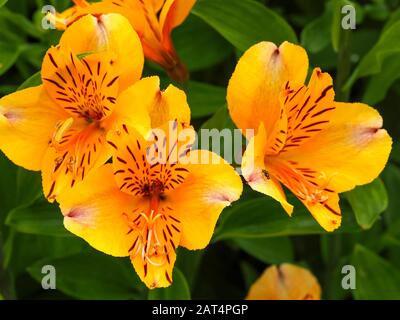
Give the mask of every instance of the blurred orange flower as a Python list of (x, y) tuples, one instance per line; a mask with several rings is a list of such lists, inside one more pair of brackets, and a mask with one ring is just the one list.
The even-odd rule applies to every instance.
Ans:
[(251, 287), (246, 298), (249, 300), (321, 300), (321, 288), (315, 276), (309, 271), (307, 269), (290, 264), (283, 264), (279, 266), (272, 266), (266, 269), (260, 277)]
[(174, 47), (171, 37), (172, 30), (184, 22), (197, 0), (133, 0), (129, 1), (123, 0), (105, 0), (95, 3), (90, 3), (84, 0), (74, 0), (75, 6), (61, 13), (56, 15), (56, 26), (60, 29), (65, 29), (80, 17), (88, 13), (98, 15), (106, 13), (118, 13), (124, 15), (130, 22), (140, 37), (146, 58), (162, 66), (171, 78), (178, 81), (186, 81), (188, 78), (188, 73), (186, 68), (179, 58)]

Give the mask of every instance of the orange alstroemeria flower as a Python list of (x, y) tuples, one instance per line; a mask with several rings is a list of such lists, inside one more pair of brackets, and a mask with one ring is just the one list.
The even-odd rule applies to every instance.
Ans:
[(255, 190), (277, 199), (290, 216), (294, 207), (287, 202), (281, 183), (299, 198), (323, 228), (330, 232), (341, 225), (341, 214), (338, 194), (352, 189), (356, 186), (368, 183), (378, 176), (386, 164), (391, 148), (392, 140), (386, 131), (382, 129), (382, 119), (378, 112), (365, 104), (357, 103), (342, 103), (334, 101), (334, 93), (331, 76), (317, 68), (313, 72), (308, 85), (304, 85), (308, 70), (308, 58), (304, 48), (285, 42), (279, 47), (269, 42), (262, 42), (250, 48), (241, 58), (229, 83), (227, 97), (230, 114), (238, 129), (255, 129), (255, 136), (250, 140), (242, 162), (242, 173), (249, 185)]
[(43, 85), (19, 91), (4, 97), (0, 101), (0, 149), (15, 163), (27, 169), (42, 171), (44, 195), (52, 202), (65, 188), (72, 187), (87, 176), (91, 170), (104, 164), (112, 155), (112, 149), (106, 142), (107, 132), (122, 122), (135, 125), (137, 129), (146, 132), (150, 129), (150, 123), (147, 119), (148, 110), (136, 108), (130, 104), (131, 96), (128, 86), (140, 79), (144, 59), (140, 42), (138, 37), (126, 18), (117, 14), (109, 14), (96, 17), (86, 15), (64, 33), (58, 46), (50, 48), (44, 58), (41, 73)]
[(266, 269), (259, 279), (252, 285), (246, 298), (248, 300), (321, 300), (321, 288), (318, 281), (312, 273), (306, 269), (290, 264), (283, 264), (279, 266), (272, 266)]
[[(195, 132), (187, 123), (187, 117), (190, 113), (183, 92), (171, 86), (168, 91), (157, 93), (157, 99), (151, 99), (145, 102), (139, 96), (136, 102), (154, 113), (157, 109), (158, 117), (152, 119), (153, 125), (162, 125), (152, 131), (147, 141), (136, 129), (124, 125), (118, 130), (109, 134), (108, 142), (114, 149), (113, 164), (106, 164), (70, 191), (62, 194), (59, 198), (60, 205), (64, 218), (64, 225), (68, 230), (84, 239), (93, 247), (107, 254), (119, 257), (129, 256), (138, 275), (149, 288), (166, 287), (172, 283), (173, 268), (176, 258), (176, 250), (179, 245), (191, 250), (201, 249), (207, 246), (212, 236), (216, 222), (222, 210), (240, 197), (242, 190), (242, 182), (235, 170), (220, 157), (208, 151), (200, 150), (191, 150), (192, 139), (178, 140), (179, 135), (187, 129), (191, 136)], [(146, 88), (154, 87), (158, 80), (156, 77), (138, 81), (142, 87), (140, 93)], [(151, 150), (156, 151), (150, 160)], [(175, 117), (174, 121), (164, 122)]]
[(158, 64), (163, 67), (171, 78), (178, 81), (184, 81), (188, 79), (188, 73), (186, 68), (182, 63), (179, 58), (174, 47), (171, 37), (172, 30), (183, 23), (189, 14), (196, 1), (197, 0), (105, 0), (95, 3), (90, 3), (84, 0), (74, 0), (75, 6), (56, 16), (56, 26), (60, 29), (64, 29), (70, 25), (80, 17), (85, 14), (118, 13), (124, 15), (130, 22), (140, 37), (146, 58)]

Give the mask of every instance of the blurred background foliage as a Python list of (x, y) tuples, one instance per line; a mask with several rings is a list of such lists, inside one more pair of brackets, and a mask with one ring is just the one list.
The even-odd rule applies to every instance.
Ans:
[[(381, 177), (369, 185), (363, 186), (341, 196), (343, 221), (339, 231), (327, 234), (296, 199), (290, 198), (296, 208), (292, 219), (288, 218), (278, 203), (246, 188), (242, 198), (222, 214), (211, 244), (206, 250), (192, 252), (179, 248), (173, 287), (149, 292), (140, 282), (127, 259), (117, 259), (98, 252), (63, 228), (61, 215), (57, 206), (48, 204), (42, 197), (40, 175), (16, 167), (0, 154), (0, 295), (7, 299), (153, 299), (244, 298), (250, 286), (267, 265), (291, 262), (308, 267), (320, 280), (324, 299), (400, 299), (400, 150), (397, 142), (400, 136), (399, 116), (400, 86), (400, 0), (347, 1), (343, 0), (318, 1), (312, 0), (198, 0), (189, 18), (173, 34), (177, 50), (191, 72), (191, 80), (182, 87), (187, 92), (195, 128), (233, 128), (225, 103), (226, 87), (238, 58), (249, 46), (263, 40), (279, 43), (286, 40), (304, 45), (310, 55), (310, 69), (318, 66), (334, 75), (338, 101), (364, 101), (377, 108), (384, 117), (384, 124), (395, 141), (390, 161)], [(41, 29), (42, 14), (41, 9), (45, 4), (53, 4), (59, 12), (72, 4), (66, 0), (0, 0), (0, 97), (21, 88), (39, 84), (41, 61), (47, 49), (58, 42), (61, 32)], [(347, 4), (355, 5), (357, 16), (357, 30), (345, 31), (341, 29), (341, 7)], [(42, 278), (41, 267), (47, 264), (55, 265), (57, 272), (57, 290), (42, 290), (40, 283)], [(341, 268), (352, 263), (357, 269), (357, 290), (343, 290)], [(166, 86), (169, 82), (165, 74), (156, 65), (146, 64), (144, 75), (159, 74)]]

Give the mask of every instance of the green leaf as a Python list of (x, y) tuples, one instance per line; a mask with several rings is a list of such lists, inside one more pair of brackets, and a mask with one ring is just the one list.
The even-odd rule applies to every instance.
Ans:
[[(219, 34), (212, 28), (202, 20), (194, 15), (190, 15), (182, 25), (174, 31), (173, 36), (174, 45), (180, 57), (190, 71), (196, 71), (211, 67), (224, 60), (229, 56), (233, 54), (233, 47)], [(196, 41), (192, 41), (194, 37)]]
[(24, 15), (10, 11), (6, 7), (0, 8), (0, 26), (3, 30), (0, 31), (0, 35), (4, 29), (13, 34), (18, 43), (26, 43), (26, 35), (40, 40), (43, 36), (44, 31), (36, 26), (28, 19)]
[(4, 84), (6, 85), (0, 85), (0, 96), (8, 95), (9, 94), (14, 92), (15, 90), (16, 92), (17, 86), (15, 85), (10, 85)]
[(133, 268), (128, 259), (112, 257), (96, 251), (92, 251), (53, 259), (44, 259), (35, 263), (28, 268), (28, 271), (32, 277), (40, 283), (42, 280), (43, 275), (41, 271), (44, 265), (51, 265), (55, 267), (56, 271), (56, 285), (57, 289), (72, 297), (80, 299), (111, 299), (115, 300), (124, 299), (138, 299), (143, 288)]
[(400, 9), (396, 9), (390, 16), (390, 17), (385, 24), (385, 25), (382, 31), (384, 32), (385, 31), (391, 27), (394, 24), (398, 21), (400, 21)]
[(395, 142), (392, 146), (392, 150), (390, 155), (390, 159), (388, 159), (392, 161), (397, 164), (400, 165), (400, 143)]
[(191, 296), (189, 287), (185, 278), (183, 274), (179, 269), (175, 267), (173, 274), (173, 282), (171, 286), (167, 288), (154, 289), (150, 290), (149, 289), (148, 300), (190, 300)]
[(369, 229), (374, 223), (378, 218), (381, 213), (385, 211), (388, 206), (388, 195), (385, 186), (380, 178), (378, 178), (368, 185), (360, 186), (351, 191), (346, 193), (345, 195), (351, 206), (355, 214), (358, 224), (364, 229)]
[(16, 231), (31, 234), (65, 237), (73, 236), (63, 227), (63, 217), (57, 205), (48, 203), (43, 200), (43, 202), (39, 202), (27, 207), (20, 207), (12, 210), (9, 214), (6, 220), (6, 224), (13, 227)]
[(296, 44), (297, 40), (295, 33), (285, 20), (273, 11), (267, 8), (263, 4), (250, 0), (199, 0), (192, 11), (196, 15), (212, 26), (216, 30), (226, 39), (241, 51), (245, 51), (251, 46), (261, 41), (271, 41), (278, 44), (286, 40)]
[(48, 48), (48, 44), (38, 44), (34, 43), (36, 44), (28, 44), (23, 47), (24, 50), (22, 52), (19, 59), (22, 59), (27, 65), (31, 66), (36, 70), (40, 70), (42, 65), (43, 59), (44, 56)]
[(71, 7), (71, 1), (69, 0), (50, 0), (51, 5), (53, 5), (57, 10), (57, 12), (61, 12)]
[(371, 18), (378, 21), (383, 21), (387, 19), (390, 13), (390, 10), (385, 1), (380, 0), (376, 0), (371, 3), (365, 5), (365, 14), (369, 16)]
[(356, 289), (352, 291), (354, 298), (360, 300), (396, 300), (400, 299), (400, 270), (396, 268), (387, 261), (365, 248), (359, 245), (357, 245), (352, 257), (352, 263), (355, 267), (356, 271)]
[(335, 53), (332, 47), (333, 46), (328, 46), (319, 52), (314, 54), (310, 52), (309, 57), (310, 63), (310, 67), (318, 67), (322, 69), (323, 70), (334, 70), (336, 69), (337, 59), (337, 53)]
[(349, 88), (354, 84), (357, 79), (370, 75), (377, 74), (386, 70), (383, 70), (385, 60), (391, 57), (395, 56), (400, 57), (400, 21), (398, 21), (382, 33), (379, 40), (371, 50), (366, 54), (357, 67), (354, 71), (350, 78), (345, 85), (345, 89)]
[(213, 114), (221, 107), (226, 103), (226, 90), (225, 88), (212, 85), (204, 83), (193, 81), (189, 81), (186, 89), (188, 102), (190, 106), (191, 110), (192, 118), (198, 118), (207, 116)]
[(382, 71), (372, 76), (371, 77), (364, 92), (364, 97), (363, 95), (362, 101), (368, 104), (374, 105), (385, 99), (388, 91), (392, 85), (396, 80), (400, 78), (400, 53), (395, 53), (390, 55), (389, 55), (382, 61), (382, 65), (381, 67)]
[[(387, 187), (388, 195), (389, 199), (388, 206), (385, 213), (385, 217), (390, 225), (396, 221), (396, 220), (400, 221), (399, 211), (400, 205), (400, 198), (398, 195), (398, 190), (400, 190), (400, 168), (390, 162), (385, 169), (382, 174), (382, 178), (384, 182)], [(400, 231), (399, 233), (399, 239), (400, 237)]]
[(233, 129), (235, 126), (232, 121), (229, 115), (229, 112), (226, 105), (224, 105), (217, 110), (215, 114), (202, 125), (201, 129), (215, 129), (222, 130), (226, 128)]
[(41, 72), (40, 71), (34, 74), (23, 82), (18, 88), (17, 90), (21, 90), (32, 87), (40, 85), (42, 82), (41, 76)]
[(58, 237), (35, 235), (19, 233), (12, 229), (4, 245), (4, 259), (3, 263), (6, 268), (13, 271), (13, 274), (17, 275), (23, 272), (26, 272), (27, 267), (39, 260), (44, 259), (50, 259), (62, 257), (68, 255), (78, 253), (90, 247), (81, 239), (77, 237)]
[(0, 176), (0, 235), (3, 227), (2, 223), (5, 219), (8, 212), (17, 205), (17, 196), (16, 192), (17, 188), (16, 178), (17, 174), (17, 167), (0, 151), (0, 169), (1, 167)]
[[(262, 197), (253, 200), (241, 201), (233, 206), (226, 209), (223, 214), (219, 225), (214, 235), (213, 242), (221, 240), (240, 238), (273, 237), (294, 235), (317, 234), (325, 234), (326, 232), (314, 219), (311, 214), (300, 202), (292, 197), (289, 198), (289, 202), (295, 205), (295, 209), (291, 218), (283, 210), (278, 202), (269, 197)], [(336, 232), (356, 232), (361, 230), (356, 223), (353, 215), (346, 204), (341, 204), (343, 219), (342, 224)]]
[(19, 206), (23, 206), (32, 204), (36, 200), (42, 195), (42, 183), (41, 176), (40, 172), (29, 171), (24, 169), (20, 167), (17, 171), (17, 202)]
[(8, 1), (9, 0), (0, 0), (0, 8), (4, 6)]
[(12, 67), (17, 60), (19, 56), (21, 51), (19, 46), (17, 45), (5, 43), (0, 43), (0, 75), (4, 74), (4, 73)]
[(330, 27), (332, 19), (332, 14), (331, 10), (328, 10), (328, 5), (327, 8), (323, 14), (308, 24), (303, 30), (301, 34), (301, 42), (302, 46), (306, 48), (308, 52), (313, 53), (317, 53), (321, 51), (327, 47), (330, 43), (330, 37), (331, 29)]
[(331, 25), (331, 40), (332, 46), (335, 52), (339, 51), (339, 46), (342, 27), (341, 26), (341, 22), (342, 18), (341, 9), (346, 2), (343, 0), (333, 0), (332, 3), (332, 7), (333, 15)]
[(279, 237), (275, 238), (238, 238), (233, 241), (242, 249), (249, 254), (262, 261), (268, 264), (278, 264), (286, 262), (291, 262), (294, 258), (294, 254), (292, 245), (291, 240), (287, 237)]
[(194, 286), (193, 285), (197, 279), (198, 274), (198, 270), (202, 261), (203, 256), (206, 250), (198, 250), (194, 251), (192, 250), (188, 250), (182, 247), (179, 247), (177, 253), (177, 260), (175, 265), (184, 275), (190, 288)]

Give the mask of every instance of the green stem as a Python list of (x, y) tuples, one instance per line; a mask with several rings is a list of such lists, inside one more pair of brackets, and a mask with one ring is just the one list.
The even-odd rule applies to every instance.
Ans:
[(337, 277), (338, 267), (340, 260), (342, 249), (342, 239), (341, 234), (330, 234), (324, 236), (325, 247), (326, 253), (324, 278), (323, 280), (324, 284), (323, 286), (324, 290), (324, 294), (327, 299), (335, 299), (335, 289), (337, 286)]
[(350, 94), (350, 88), (343, 90), (343, 87), (349, 77), (351, 69), (351, 52), (350, 48), (351, 40), (351, 36), (352, 30), (345, 30), (341, 29), (340, 38), (338, 58), (337, 74), (336, 81), (336, 101), (348, 101)]

